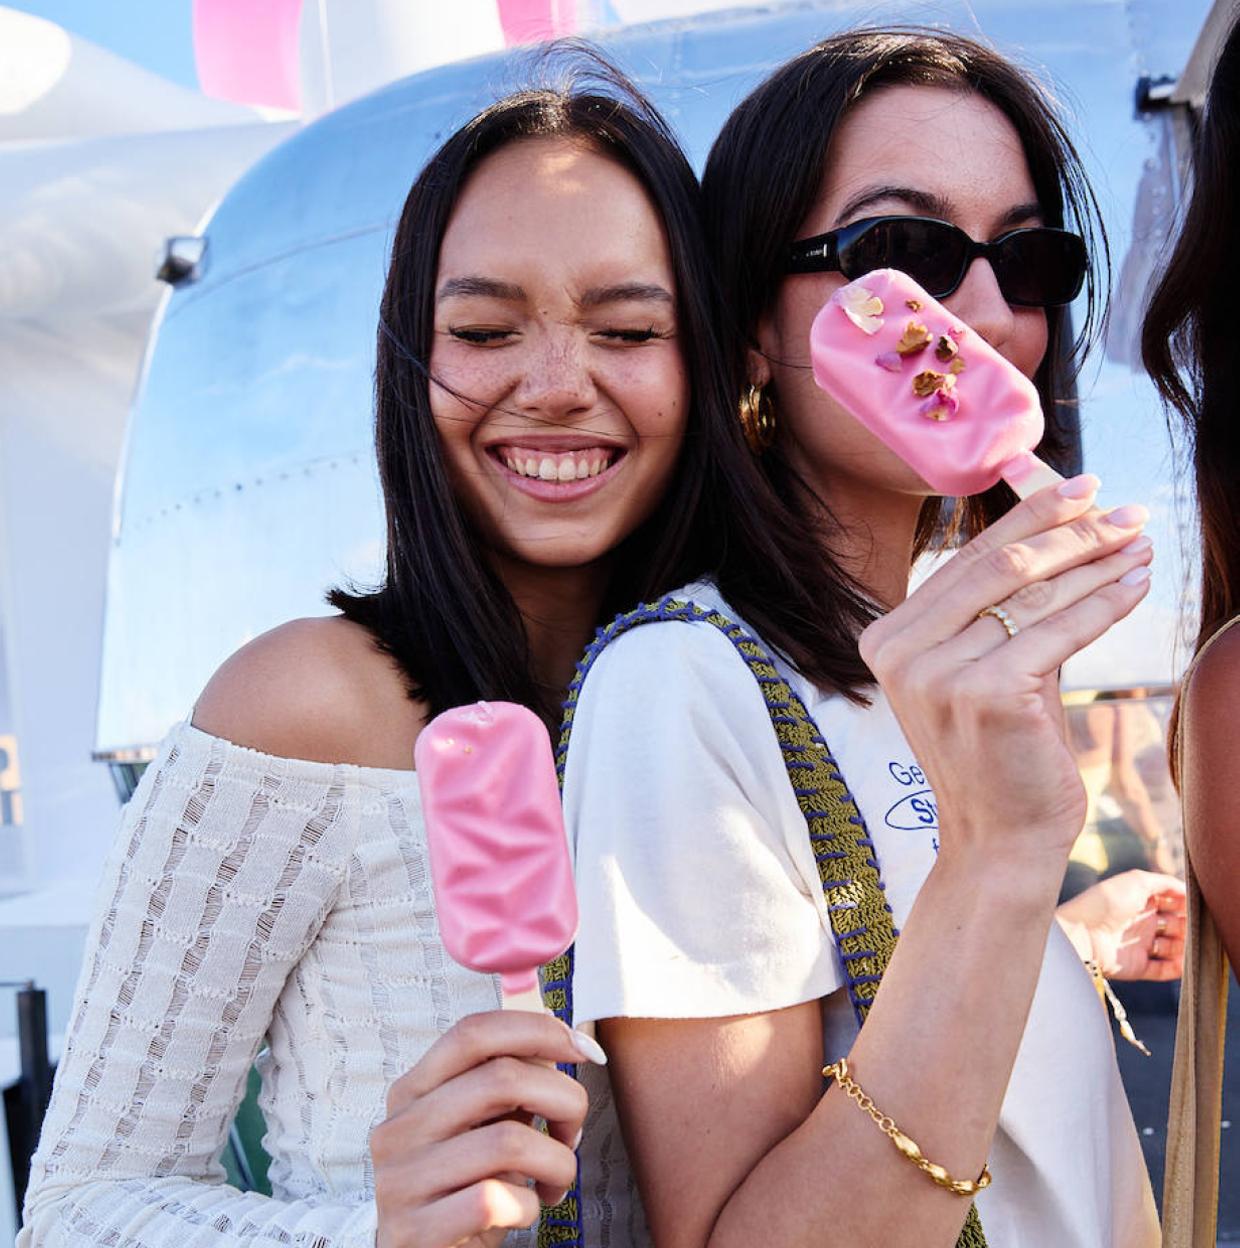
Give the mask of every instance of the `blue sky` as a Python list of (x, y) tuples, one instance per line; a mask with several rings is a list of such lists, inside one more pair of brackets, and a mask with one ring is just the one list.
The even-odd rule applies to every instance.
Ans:
[(192, 45), (191, 0), (76, 0), (25, 0), (8, 6), (53, 21), (67, 30), (187, 87), (198, 88)]

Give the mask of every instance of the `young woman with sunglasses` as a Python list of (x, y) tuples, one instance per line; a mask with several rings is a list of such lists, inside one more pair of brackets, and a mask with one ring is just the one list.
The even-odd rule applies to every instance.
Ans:
[(1227, 36), (1214, 69), (1197, 142), (1192, 195), (1175, 249), (1154, 293), (1142, 331), (1145, 364), (1168, 406), (1181, 418), (1195, 469), (1201, 545), (1201, 604), (1193, 663), (1183, 680), (1169, 744), (1172, 768), (1181, 792), (1191, 927), (1178, 1029), (1164, 1206), (1167, 1248), (1196, 1248), (1216, 1242), (1223, 1030), (1228, 965), (1240, 969), (1240, 799), (1233, 741), (1235, 710), (1240, 703), (1240, 442), (1236, 418), (1240, 365), (1233, 341), (1240, 322), (1233, 292), (1240, 288), (1240, 247), (1234, 233), (1240, 201), (1240, 19)]
[[(388, 1248), (496, 1245), (569, 1185), (587, 1098), (553, 1063), (601, 1059), (597, 1046), (549, 1016), (499, 1012), (496, 982), (453, 965), (438, 937), (413, 760), (414, 739), (430, 715), (480, 698), (518, 700), (553, 721), (576, 658), (599, 620), (681, 579), (707, 556), (692, 541), (722, 526), (709, 485), (727, 477), (713, 453), (733, 440), (694, 176), (664, 123), (622, 79), (589, 60), (568, 87), (520, 93), (487, 109), (446, 141), (412, 186), (396, 232), (378, 334), (376, 437), (387, 516), (386, 579), (377, 593), (332, 592), (339, 616), (290, 623), (246, 646), (216, 673), (187, 722), (173, 729), (128, 806), (108, 869), (63, 1059), (28, 1189), (23, 1247), (107, 1242), (152, 1245), (296, 1242)], [(260, 1065), (274, 1198), (228, 1188), (218, 1160), (256, 1053)]]
[[(970, 1244), (1148, 1248), (1159, 1240), (1156, 1213), (1100, 998), (1082, 954), (1111, 974), (1168, 978), (1178, 973), (1180, 902), (1176, 881), (1142, 872), (1099, 887), (1054, 920), (1068, 852), (1084, 821), (1085, 793), (1064, 736), (1057, 673), (1062, 662), (1135, 608), (1147, 590), (1151, 552), (1143, 507), (1096, 508), (1097, 478), (1077, 476), (1018, 505), (1003, 490), (948, 506), (877, 440), (815, 387), (808, 366), (809, 323), (835, 289), (875, 264), (900, 264), (1040, 387), (1049, 424), (1041, 455), (1067, 466), (1066, 305), (1086, 280), (1085, 245), (1064, 223), (1089, 224), (1091, 202), (1069, 142), (1038, 88), (1009, 62), (974, 42), (942, 34), (873, 31), (830, 38), (779, 69), (735, 110), (714, 146), (703, 178), (711, 248), (736, 332), (734, 391), (764, 470), (812, 540), (832, 588), (811, 604), (821, 643), (807, 662), (771, 640), (756, 612), (778, 615), (737, 562), (675, 594), (739, 621), (773, 654), (774, 673), (747, 651), (759, 680), (712, 624), (668, 619), (630, 628), (591, 658), (573, 708), (564, 801), (576, 842), (582, 914), (574, 991), (578, 1022), (595, 1024), (610, 1056), (609, 1081), (587, 1071), (591, 1100), (582, 1196), (611, 1217), (611, 1242), (677, 1247)], [(819, 862), (841, 857), (837, 833), (810, 832), (831, 814), (805, 776), (822, 742), (796, 743), (791, 697), (761, 691), (782, 678), (815, 719), (850, 791), (840, 797), (879, 868), (899, 939), (860, 1032), (850, 998), (869, 1000), (876, 976), (843, 970), (833, 925), (879, 928), (859, 875), (824, 891)], [(910, 595), (911, 562), (946, 531), (969, 541)], [(625, 1143), (641, 1202), (623, 1180)]]

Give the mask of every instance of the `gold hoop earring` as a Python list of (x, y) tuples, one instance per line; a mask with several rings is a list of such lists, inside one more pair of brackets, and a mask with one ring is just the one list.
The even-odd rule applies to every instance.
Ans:
[(761, 387), (750, 385), (739, 401), (738, 410), (741, 426), (748, 446), (754, 455), (761, 455), (774, 441), (776, 429), (775, 409), (770, 398)]

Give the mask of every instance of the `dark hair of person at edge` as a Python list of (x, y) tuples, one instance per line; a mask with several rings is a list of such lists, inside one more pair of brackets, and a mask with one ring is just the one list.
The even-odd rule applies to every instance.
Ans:
[[(1194, 649), (1198, 649), (1240, 609), (1240, 354), (1237, 350), (1237, 294), (1240, 290), (1240, 245), (1235, 236), (1240, 209), (1240, 24), (1237, 18), (1216, 62), (1195, 150), (1193, 188), (1175, 247), (1151, 298), (1142, 330), (1142, 359), (1163, 400), (1180, 418), (1189, 441), (1197, 490), (1201, 544), (1201, 604)], [(1175, 768), (1178, 703), (1169, 734), (1170, 757)]]
[(615, 551), (599, 622), (728, 563), (733, 600), (765, 637), (804, 671), (829, 682), (830, 672), (817, 660), (824, 641), (819, 604), (834, 587), (820, 571), (816, 545), (763, 479), (746, 448), (719, 343), (717, 289), (705, 252), (698, 183), (665, 121), (620, 72), (595, 50), (577, 40), (561, 40), (540, 55), (538, 70), (546, 85), (516, 93), (484, 111), (447, 141), (414, 182), (399, 219), (381, 308), (376, 365), (376, 446), (386, 510), (386, 571), (379, 588), (337, 587), (328, 593), (328, 603), (368, 630), (401, 667), (412, 698), (425, 700), (432, 714), (482, 698), (527, 704), (556, 724), (562, 691), (541, 686), (530, 670), (526, 633), (517, 607), (474, 532), (451, 484), (431, 411), (429, 370), (439, 249), (457, 200), (472, 171), (490, 154), (515, 141), (537, 138), (577, 138), (618, 162), (639, 180), (664, 224), (676, 285), (678, 334), (691, 394), (684, 449), (670, 488), (649, 519)]
[[(1079, 332), (1071, 341), (1067, 307), (1047, 307), (1048, 349), (1033, 379), (1042, 402), (1047, 428), (1036, 453), (1071, 476), (1076, 424), (1075, 378), (1082, 359), (1097, 335), (1110, 276), (1109, 250), (1098, 207), (1077, 152), (1053, 106), (1021, 68), (972, 38), (920, 27), (852, 30), (827, 38), (782, 65), (735, 109), (712, 147), (702, 180), (709, 249), (722, 291), (733, 395), (747, 386), (746, 351), (756, 345), (756, 327), (786, 279), (788, 254), (818, 198), (831, 142), (852, 105), (885, 88), (912, 85), (940, 87), (978, 95), (998, 108), (1018, 133), (1046, 226), (1075, 228), (1085, 237), (1090, 258), (1085, 289), (1087, 312)], [(775, 443), (760, 460), (778, 495), (798, 510), (801, 526), (817, 526), (831, 594), (819, 600), (834, 618), (821, 626), (833, 636), (809, 675), (820, 685), (854, 697), (871, 679), (857, 652), (856, 635), (878, 613), (846, 571), (830, 557), (832, 522), (828, 505), (796, 472)], [(913, 558), (933, 547), (950, 547), (973, 537), (1016, 503), (1015, 494), (1002, 482), (981, 496), (957, 500), (927, 499), (920, 513)], [(719, 578), (720, 589), (744, 616), (751, 610), (726, 568)]]

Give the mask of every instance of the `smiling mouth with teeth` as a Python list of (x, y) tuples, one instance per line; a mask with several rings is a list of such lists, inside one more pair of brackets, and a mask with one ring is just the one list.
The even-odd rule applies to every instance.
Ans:
[(491, 453), (510, 471), (517, 475), (549, 482), (572, 482), (597, 476), (612, 466), (620, 456), (620, 449), (612, 447), (595, 447), (564, 452), (549, 452), (515, 446), (498, 446)]

